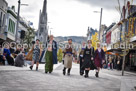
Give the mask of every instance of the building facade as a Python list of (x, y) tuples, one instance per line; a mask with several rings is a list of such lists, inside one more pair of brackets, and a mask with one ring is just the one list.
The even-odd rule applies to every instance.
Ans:
[(103, 43), (103, 40), (104, 30), (108, 28), (107, 27), (106, 25), (101, 25), (100, 34), (100, 42)]
[(6, 16), (7, 12), (8, 4), (5, 0), (0, 0), (0, 44), (5, 41), (3, 40), (6, 40), (6, 35), (7, 31), (6, 30)]
[(16, 27), (17, 19), (17, 15), (15, 11), (15, 7), (13, 5), (12, 8), (8, 7), (7, 14), (7, 32), (8, 30), (7, 37), (7, 41), (15, 41)]

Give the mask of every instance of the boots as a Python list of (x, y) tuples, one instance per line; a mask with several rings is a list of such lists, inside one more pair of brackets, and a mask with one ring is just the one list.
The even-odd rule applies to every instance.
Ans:
[(95, 75), (97, 77), (99, 77), (99, 73), (97, 71)]
[(71, 68), (69, 68), (68, 71), (67, 75), (70, 75)]
[(89, 76), (88, 77), (89, 70), (85, 70), (85, 76), (83, 77), (88, 78)]
[(33, 68), (33, 66), (28, 67), (32, 70)]
[(66, 73), (66, 68), (64, 67), (63, 71), (63, 75), (67, 74)]
[(38, 67), (36, 67), (36, 71), (38, 71)]

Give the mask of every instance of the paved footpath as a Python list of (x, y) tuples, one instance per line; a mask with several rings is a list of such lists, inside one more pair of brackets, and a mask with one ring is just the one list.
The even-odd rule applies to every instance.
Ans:
[(73, 67), (70, 76), (64, 76), (62, 73), (63, 65), (61, 64), (55, 65), (54, 68), (54, 72), (50, 74), (45, 74), (44, 71), (44, 65), (42, 64), (40, 65), (39, 70), (40, 71), (35, 71), (35, 66), (33, 71), (30, 71), (29, 67), (17, 68), (19, 67), (9, 66), (0, 66), (0, 91), (120, 91), (121, 89), (122, 78), (121, 73), (120, 71), (112, 70), (108, 70), (102, 69), (100, 73), (100, 77), (98, 78), (95, 77), (95, 71), (92, 71), (89, 73), (90, 77), (88, 78), (84, 78), (84, 77), (79, 75), (79, 65), (73, 63)]

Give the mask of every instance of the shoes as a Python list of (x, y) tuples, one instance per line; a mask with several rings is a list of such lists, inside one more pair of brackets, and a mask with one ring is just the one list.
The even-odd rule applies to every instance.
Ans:
[(67, 75), (70, 76), (71, 67), (70, 69), (69, 67)]
[(36, 67), (36, 71), (38, 71), (38, 67)]
[(45, 71), (46, 74), (49, 72)]
[(66, 68), (64, 68), (63, 71), (63, 75), (67, 74), (66, 73)]
[(70, 73), (67, 73), (68, 76), (70, 76)]
[(90, 76), (86, 75), (83, 77), (87, 78)]
[(82, 72), (80, 72), (80, 74), (82, 77), (84, 73)]
[(85, 76), (83, 77), (88, 78), (89, 76), (88, 77), (89, 70), (85, 70)]
[(97, 71), (95, 75), (98, 79), (99, 76)]
[(28, 67), (32, 70), (33, 68), (33, 66)]

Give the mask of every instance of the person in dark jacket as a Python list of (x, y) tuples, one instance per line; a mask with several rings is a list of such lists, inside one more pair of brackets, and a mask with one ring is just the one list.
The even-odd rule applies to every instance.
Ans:
[(25, 56), (25, 52), (21, 52), (23, 53), (18, 54), (15, 60), (15, 66), (19, 67), (23, 67), (24, 63)]
[(83, 75), (84, 73), (84, 69), (81, 69), (81, 68), (83, 64), (83, 56), (85, 48), (85, 43), (83, 43), (82, 46), (82, 48), (79, 54), (80, 68), (79, 66), (80, 70), (80, 75)]
[(97, 44), (97, 49), (96, 49), (94, 57), (94, 61), (95, 65), (97, 68), (95, 76), (98, 77), (99, 77), (99, 72), (101, 67), (102, 69), (102, 65), (105, 61), (105, 55), (104, 50), (100, 47), (100, 43)]
[(85, 70), (85, 77), (84, 75), (85, 78), (90, 77), (88, 75), (90, 70), (92, 70), (96, 69), (96, 68), (93, 61), (94, 59), (94, 47), (93, 49), (91, 40), (88, 40), (88, 44), (84, 51), (83, 58), (83, 63), (81, 68)]

